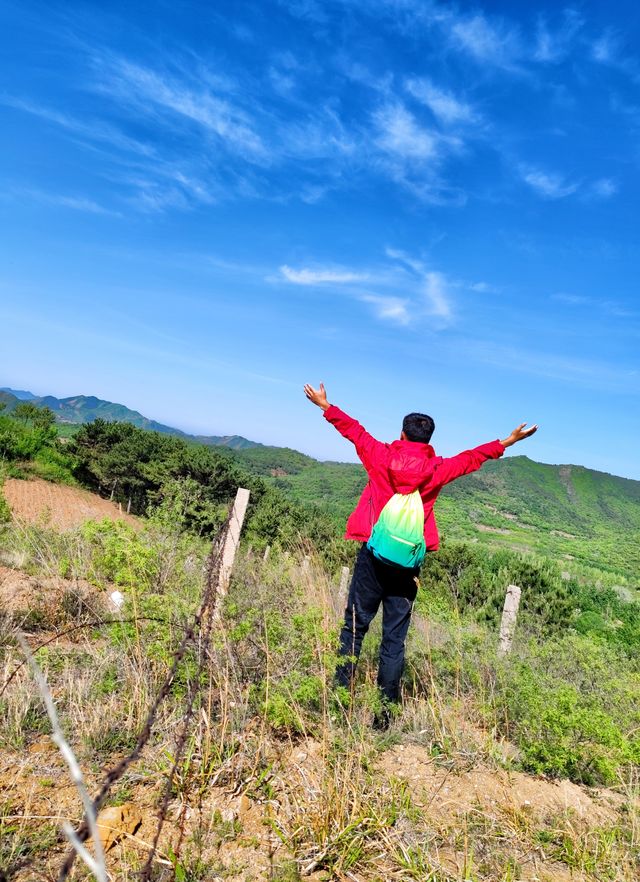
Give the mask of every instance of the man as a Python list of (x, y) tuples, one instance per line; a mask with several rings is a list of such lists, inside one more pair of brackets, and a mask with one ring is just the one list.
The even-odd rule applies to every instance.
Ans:
[(397, 493), (406, 494), (418, 490), (424, 510), (424, 537), (427, 551), (437, 551), (439, 539), (433, 508), (441, 489), (456, 478), (479, 469), (486, 460), (500, 458), (506, 448), (534, 434), (538, 426), (526, 427), (526, 423), (520, 424), (504, 441), (496, 440), (449, 458), (438, 457), (430, 443), (435, 426), (433, 419), (426, 414), (412, 413), (404, 418), (400, 439), (389, 444), (376, 440), (355, 420), (327, 400), (325, 386), (321, 383), (318, 391), (308, 384), (303, 387), (306, 397), (324, 411), (324, 417), (346, 438), (353, 443), (369, 479), (357, 505), (347, 522), (345, 537), (362, 543), (356, 559), (340, 640), (339, 653), (346, 658), (336, 671), (337, 684), (347, 687), (351, 684), (363, 639), (381, 603), (383, 607), (382, 639), (380, 649), (378, 683), (383, 699), (384, 712), (376, 716), (375, 725), (385, 729), (389, 722), (389, 706), (398, 701), (404, 661), (405, 642), (413, 604), (417, 592), (416, 577), (420, 568), (409, 569), (393, 566), (380, 560), (367, 546), (374, 526), (387, 502)]

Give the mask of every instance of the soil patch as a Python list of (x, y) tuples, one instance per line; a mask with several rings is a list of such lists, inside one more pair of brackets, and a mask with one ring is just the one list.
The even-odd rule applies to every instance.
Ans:
[(62, 531), (75, 528), (89, 520), (96, 521), (107, 519), (114, 521), (122, 520), (134, 526), (140, 524), (138, 519), (121, 511), (119, 505), (81, 488), (51, 483), (41, 479), (25, 480), (10, 478), (4, 481), (3, 489), (4, 495), (14, 517), (32, 523), (39, 523)]

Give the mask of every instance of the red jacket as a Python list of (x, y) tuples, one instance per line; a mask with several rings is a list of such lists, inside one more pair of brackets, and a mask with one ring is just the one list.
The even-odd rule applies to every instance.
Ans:
[(428, 550), (437, 550), (440, 541), (433, 509), (437, 497), (444, 486), (459, 477), (479, 469), (486, 460), (499, 458), (506, 449), (498, 439), (449, 458), (437, 457), (431, 445), (417, 442), (397, 440), (389, 444), (376, 440), (355, 420), (332, 404), (324, 413), (325, 418), (346, 438), (353, 443), (370, 479), (355, 509), (347, 521), (345, 538), (364, 542), (368, 541), (373, 527), (384, 506), (395, 492), (408, 493), (419, 489), (424, 506), (425, 522), (425, 542)]

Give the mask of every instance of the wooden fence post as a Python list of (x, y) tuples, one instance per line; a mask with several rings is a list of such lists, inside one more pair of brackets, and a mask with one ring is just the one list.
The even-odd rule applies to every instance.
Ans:
[(498, 656), (504, 656), (510, 652), (516, 624), (517, 617), (521, 594), (521, 588), (515, 585), (509, 585), (506, 592), (499, 636)]
[(249, 500), (250, 490), (243, 488), (238, 488), (229, 522), (229, 526), (222, 553), (222, 562), (220, 572), (219, 593), (224, 596), (227, 592), (241, 531)]

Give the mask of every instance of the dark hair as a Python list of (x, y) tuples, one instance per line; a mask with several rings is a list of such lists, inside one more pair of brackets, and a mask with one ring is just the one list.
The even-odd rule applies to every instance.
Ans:
[(435, 428), (434, 420), (430, 416), (420, 413), (410, 413), (403, 418), (402, 429), (408, 440), (423, 443), (429, 443)]

